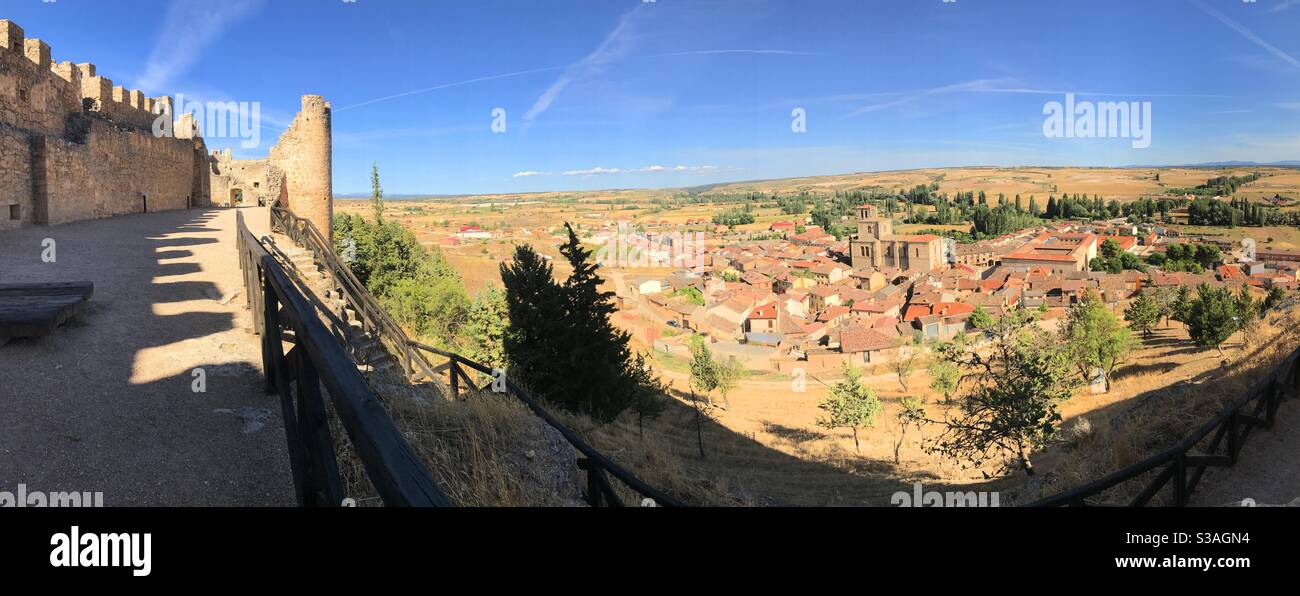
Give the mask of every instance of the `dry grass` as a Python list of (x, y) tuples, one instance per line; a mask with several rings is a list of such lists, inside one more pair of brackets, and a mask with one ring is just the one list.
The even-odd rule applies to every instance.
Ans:
[[(581, 487), (586, 485), (585, 473), (576, 468), (578, 453), (563, 437), (513, 397), (489, 392), (462, 391), (461, 400), (453, 402), (440, 398), (443, 392), (430, 385), (412, 386), (400, 384), (400, 379), (390, 378), (372, 383), (400, 431), (451, 501), (458, 506), (521, 507), (584, 506)], [(598, 450), (646, 482), (693, 506), (746, 505), (731, 494), (726, 484), (710, 480), (683, 468), (670, 447), (647, 440), (638, 433), (634, 420), (620, 420), (611, 424), (600, 424), (587, 417), (555, 411), (561, 422), (595, 445)], [(364, 506), (381, 503), (336, 416), (330, 417), (346, 493)], [(638, 505), (642, 498), (611, 476), (611, 482), (625, 504)]]
[[(427, 385), (416, 387), (374, 383), (398, 428), (429, 471), (438, 485), (454, 504), (461, 506), (572, 506), (581, 504), (572, 449), (554, 432), (516, 400), (489, 393), (466, 395), (459, 401), (450, 402), (440, 398), (441, 392)], [(378, 504), (378, 498), (336, 417), (332, 417), (338, 457), (347, 493), (363, 505)]]
[[(1269, 317), (1249, 345), (1238, 345), (1226, 351), (1218, 366), (1185, 383), (1171, 385), (1168, 374), (1144, 373), (1117, 381), (1115, 390), (1136, 396), (1067, 421), (1060, 443), (1041, 456), (1048, 472), (1035, 486), (1012, 488), (1011, 502), (1027, 502), (1075, 487), (1141, 461), (1171, 447), (1219, 413), (1226, 405), (1242, 396), (1257, 379), (1269, 373), (1295, 349), (1300, 340), (1300, 312), (1292, 308)], [(1100, 501), (1121, 504), (1133, 499), (1160, 470), (1157, 469), (1137, 479), (1121, 484), (1106, 492)], [(1170, 498), (1167, 486), (1151, 503), (1158, 504)]]
[[(921, 437), (912, 435), (905, 445), (903, 463), (895, 466), (886, 454), (892, 446), (891, 413), (900, 392), (880, 390), (885, 409), (878, 427), (862, 434), (864, 457), (855, 453), (847, 434), (814, 427), (815, 399), (789, 396), (779, 401), (754, 390), (733, 397), (733, 411), (716, 410), (701, 423), (706, 456), (701, 457), (697, 446), (695, 412), (688, 399), (676, 395), (666, 412), (640, 429), (631, 414), (605, 425), (583, 416), (556, 412), (557, 417), (602, 453), (651, 485), (695, 506), (803, 505), (886, 505), (890, 495), (918, 480), (931, 487), (984, 485), (984, 489), (1002, 491), (1004, 504), (1023, 503), (1079, 485), (1144, 459), (1175, 443), (1216, 414), (1229, 401), (1288, 354), (1300, 340), (1300, 319), (1294, 309), (1272, 317), (1263, 324), (1252, 346), (1229, 346), (1222, 361), (1212, 352), (1192, 350), (1181, 340), (1171, 347), (1144, 347), (1134, 367), (1120, 372), (1109, 395), (1081, 395), (1065, 405), (1066, 421), (1058, 442), (1035, 456), (1040, 475), (1029, 484), (1021, 474), (985, 480), (920, 450)], [(460, 506), (578, 506), (585, 473), (576, 470), (577, 452), (516, 400), (491, 393), (467, 395), (457, 402), (413, 398), (408, 388), (376, 383), (398, 425), (445, 492)], [(339, 448), (350, 495), (374, 495), (344, 438)], [(1145, 485), (1137, 480), (1111, 491), (1106, 500), (1124, 502)], [(612, 482), (625, 504), (638, 504), (641, 498), (617, 481)], [(1148, 367), (1165, 361), (1175, 368)], [(1183, 332), (1173, 327), (1165, 340)], [(378, 502), (362, 497), (363, 505)]]

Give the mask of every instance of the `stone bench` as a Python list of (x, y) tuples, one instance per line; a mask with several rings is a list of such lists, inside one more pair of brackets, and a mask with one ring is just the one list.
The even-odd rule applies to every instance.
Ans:
[(0, 284), (0, 344), (12, 338), (39, 337), (49, 335), (59, 326), (83, 310), (93, 294), (93, 282), (59, 282), (61, 283)]

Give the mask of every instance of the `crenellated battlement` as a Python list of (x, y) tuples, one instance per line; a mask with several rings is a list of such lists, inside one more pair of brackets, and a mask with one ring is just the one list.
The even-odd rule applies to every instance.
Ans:
[[(13, 87), (19, 91), (14, 97), (0, 96), (0, 115), (9, 116), (0, 119), (45, 134), (58, 134), (70, 115), (86, 111), (95, 112), (117, 123), (141, 129), (150, 129), (157, 117), (160, 103), (170, 114), (171, 98), (147, 98), (142, 91), (115, 85), (111, 79), (99, 75), (93, 63), (54, 62), (49, 44), (37, 38), (27, 38), (22, 28), (10, 20), (0, 20), (0, 58), (13, 78)], [(39, 97), (45, 105), (20, 105), (34, 101), (33, 96)]]
[(17, 52), (23, 50), (25, 35), (23, 29), (14, 22), (7, 20), (0, 20), (0, 50)]
[[(27, 38), (22, 28), (12, 21), (0, 20), (0, 229), (33, 224), (51, 224), (124, 214), (225, 204), (254, 200), (262, 204), (277, 201), (313, 221), (323, 231), (328, 231), (332, 210), (330, 104), (318, 95), (302, 96), (302, 110), (264, 160), (235, 160), (229, 149), (209, 154), (194, 113), (175, 113), (176, 101), (171, 96), (147, 97), (142, 91), (116, 84), (91, 62), (54, 61), (50, 46), (38, 38)], [(160, 116), (174, 119), (170, 127), (154, 127)]]

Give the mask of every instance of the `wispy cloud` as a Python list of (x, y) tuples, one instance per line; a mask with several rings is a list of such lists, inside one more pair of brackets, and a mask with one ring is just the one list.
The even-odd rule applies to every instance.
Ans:
[(143, 74), (137, 82), (138, 87), (150, 93), (166, 92), (175, 79), (200, 60), (204, 51), (221, 37), (235, 23), (253, 13), (262, 4), (264, 0), (227, 0), (220, 2), (211, 2), (203, 0), (174, 0), (168, 9), (162, 25), (161, 34), (155, 42)]
[(671, 167), (660, 165), (653, 165), (639, 168), (612, 168), (598, 167), (580, 170), (570, 170), (562, 173), (566, 176), (585, 176), (648, 173), (664, 173), (668, 172), (683, 173), (696, 173), (716, 171), (719, 167), (710, 165), (695, 166), (679, 165)]
[(1241, 24), (1212, 8), (1199, 0), (1189, 0), (1187, 1), (1198, 7), (1201, 11), (1214, 18), (1235, 31), (1256, 45), (1285, 62), (1300, 69), (1300, 61), (1294, 57), (1264, 40)]
[(483, 82), (517, 77), (526, 75), (546, 72), (566, 70), (569, 66), (559, 66), (545, 67), (478, 77), (434, 86), (391, 95), (364, 101), (336, 108), (332, 111), (338, 112), (403, 97)]
[(686, 51), (658, 54), (647, 56), (651, 58), (666, 57), (693, 56), (735, 54), (766, 55), (814, 56), (823, 56), (824, 54), (813, 52), (800, 51), (776, 49), (717, 49), (713, 50), (704, 50)]
[(1228, 98), (1232, 96), (1205, 94), (1156, 93), (1124, 93), (1071, 90), (1057, 90), (1016, 85), (1017, 81), (1009, 78), (987, 78), (967, 81), (926, 89), (899, 92), (895, 91), (860, 94), (855, 95), (845, 94), (820, 98), (827, 101), (842, 101), (857, 98), (892, 97), (897, 99), (865, 105), (850, 113), (851, 116), (880, 111), (909, 104), (924, 98), (961, 93), (1019, 94), (1030, 95), (1052, 95), (1061, 96), (1068, 93), (1078, 96), (1135, 98), (1140, 97), (1195, 98)]
[(513, 178), (524, 178), (542, 176), (547, 176), (552, 175), (548, 172), (536, 171), (524, 171), (518, 172), (512, 175)]
[(1280, 2), (1265, 12), (1269, 14), (1285, 11), (1296, 6), (1300, 5), (1300, 0), (1285, 0)]
[(581, 79), (602, 72), (607, 66), (624, 58), (636, 43), (635, 22), (646, 6), (643, 4), (625, 13), (614, 28), (593, 52), (565, 69), (561, 76), (548, 87), (523, 116), (523, 120), (525, 129), (539, 116), (548, 110), (568, 86)]
[(1300, 110), (1300, 102), (1278, 102), (1273, 104), (1274, 107), (1291, 110)]
[(1000, 84), (1012, 82), (1012, 79), (978, 79), (912, 92), (894, 100), (866, 105), (861, 107), (849, 114), (855, 116), (867, 113), (880, 111), (908, 104), (923, 98), (963, 92), (973, 92), (988, 91), (995, 88)]

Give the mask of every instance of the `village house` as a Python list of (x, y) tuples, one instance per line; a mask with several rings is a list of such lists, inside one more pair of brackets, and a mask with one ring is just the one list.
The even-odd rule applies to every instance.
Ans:
[(816, 311), (820, 311), (830, 306), (837, 306), (842, 304), (840, 297), (841, 288), (834, 286), (828, 286), (818, 285), (808, 289), (808, 293), (811, 298), (811, 308)]
[(748, 333), (768, 333), (773, 332), (777, 329), (778, 321), (778, 304), (775, 302), (769, 302), (755, 307), (750, 311), (745, 321), (745, 331)]
[(1037, 267), (1044, 267), (1057, 274), (1085, 271), (1092, 260), (1097, 256), (1099, 246), (1098, 237), (1089, 233), (1067, 233), (1058, 232), (1042, 234), (1028, 243), (1013, 251), (1002, 256), (1001, 261), (1003, 267), (1015, 270), (1026, 270)]
[(788, 314), (796, 318), (803, 319), (807, 317), (811, 310), (811, 300), (808, 293), (796, 290), (790, 290), (780, 296), (782, 306)]
[(966, 244), (957, 244), (954, 250), (955, 258), (955, 262), (959, 264), (982, 268), (991, 266), (994, 264), (997, 254), (992, 244), (986, 241), (981, 241), (976, 243)]
[(855, 281), (858, 287), (869, 291), (874, 292), (882, 288), (888, 284), (888, 280), (879, 270), (873, 269), (853, 269), (849, 274), (849, 278)]
[(858, 326), (853, 326), (840, 329), (839, 340), (840, 352), (845, 355), (851, 364), (872, 364), (887, 361), (886, 352), (895, 348), (895, 340), (875, 330)]

